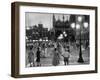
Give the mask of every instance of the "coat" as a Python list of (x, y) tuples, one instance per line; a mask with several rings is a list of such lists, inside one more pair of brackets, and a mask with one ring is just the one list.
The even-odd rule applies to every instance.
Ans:
[(59, 63), (60, 58), (59, 53), (58, 51), (54, 51), (53, 59), (52, 64), (52, 65), (57, 66), (60, 62)]

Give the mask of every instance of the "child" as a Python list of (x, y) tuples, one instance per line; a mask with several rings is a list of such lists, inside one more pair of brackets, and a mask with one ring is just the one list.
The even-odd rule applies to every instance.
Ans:
[(70, 55), (67, 49), (65, 49), (65, 51), (62, 56), (64, 57), (64, 65), (68, 64), (66, 65), (68, 65), (69, 63), (69, 59)]

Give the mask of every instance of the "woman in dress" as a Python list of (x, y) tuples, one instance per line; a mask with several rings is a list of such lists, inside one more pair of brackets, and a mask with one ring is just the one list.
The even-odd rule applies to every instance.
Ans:
[(30, 50), (28, 54), (28, 58), (30, 67), (35, 66), (34, 59), (34, 54), (32, 50), (33, 49), (33, 45), (31, 48), (30, 46)]
[(40, 50), (41, 49), (37, 48), (36, 57), (37, 57), (36, 62), (37, 62), (37, 66), (41, 66), (40, 59)]
[(57, 48), (55, 48), (54, 51), (52, 63), (52, 65), (56, 66), (59, 65), (60, 62), (58, 61), (60, 60), (59, 53), (57, 50)]

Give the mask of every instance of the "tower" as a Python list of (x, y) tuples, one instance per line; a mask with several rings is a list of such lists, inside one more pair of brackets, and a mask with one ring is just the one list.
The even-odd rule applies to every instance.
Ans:
[(56, 22), (55, 15), (53, 13), (53, 27), (54, 27)]

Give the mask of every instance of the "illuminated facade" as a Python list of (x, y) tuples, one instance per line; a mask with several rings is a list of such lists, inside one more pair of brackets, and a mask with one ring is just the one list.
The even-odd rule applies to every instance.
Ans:
[[(69, 15), (68, 15), (66, 20), (65, 21), (65, 17), (66, 16), (62, 15), (62, 20), (58, 19), (57, 21), (54, 14), (53, 15), (53, 26), (55, 37), (55, 39), (56, 41), (60, 34), (63, 34), (64, 31), (67, 35), (66, 40), (67, 41), (69, 40), (67, 39), (72, 39), (72, 36), (74, 39), (74, 34), (73, 36), (74, 32), (73, 30), (70, 26), (70, 22), (71, 20), (70, 19), (70, 15)], [(69, 16), (69, 19), (68, 17)]]

